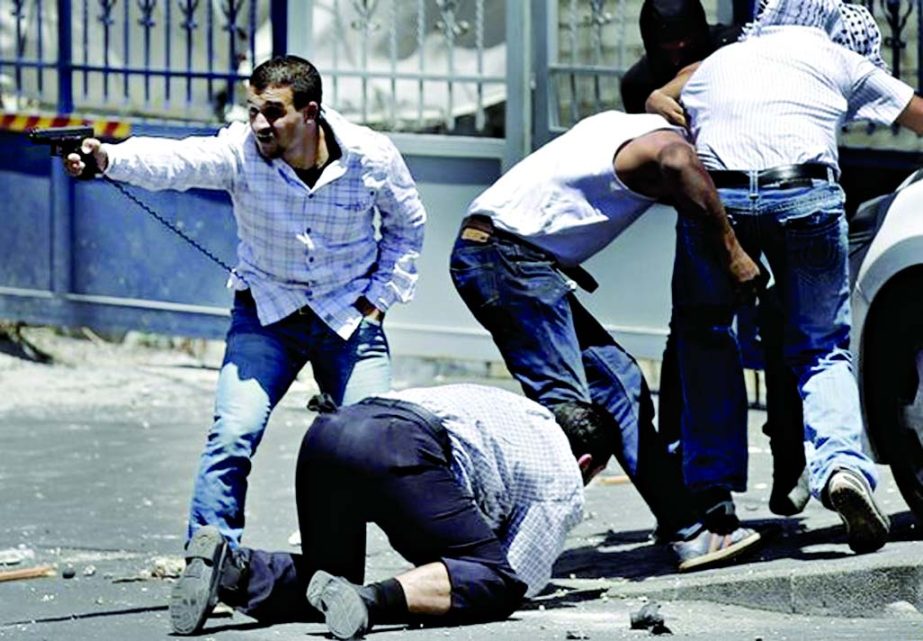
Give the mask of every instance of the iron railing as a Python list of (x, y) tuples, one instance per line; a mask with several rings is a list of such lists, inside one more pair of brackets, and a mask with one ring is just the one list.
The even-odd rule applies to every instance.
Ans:
[(271, 42), (276, 33), (261, 34), (259, 27), (272, 24), (273, 18), (284, 20), (285, 2), (273, 0), (0, 0), (0, 72), (4, 79), (5, 109), (30, 106), (65, 113), (77, 111), (203, 120), (223, 119), (225, 111), (238, 96), (240, 81), (248, 76), (250, 61), (285, 48), (285, 42)]
[[(502, 136), (506, 125), (505, 110), (510, 91), (508, 73), (507, 8), (502, 0), (81, 0), (0, 0), (0, 99), (8, 111), (29, 107), (61, 113), (77, 111), (200, 121), (219, 121), (242, 116), (243, 84), (254, 63), (288, 48), (307, 52), (326, 78), (326, 101), (355, 120), (389, 130)], [(530, 71), (536, 81), (537, 141), (601, 109), (620, 108), (619, 78), (642, 53), (637, 21), (641, 0), (531, 0), (535, 39)], [(897, 76), (917, 87), (923, 85), (923, 39), (923, 0), (862, 0), (877, 18), (884, 36), (884, 55)], [(853, 127), (846, 140), (874, 133), (874, 127)], [(734, 16), (746, 15), (746, 0), (733, 0)], [(716, 13), (721, 0), (703, 0), (714, 21)]]
[[(254, 63), (286, 50), (290, 33), (299, 35), (298, 49), (307, 50), (326, 81), (326, 101), (355, 120), (397, 130), (502, 135), (504, 106), (507, 97), (506, 8), (503, 0), (300, 0), (296, 8), (284, 0), (0, 0), (0, 94), (8, 111), (30, 107), (62, 113), (77, 111), (217, 122), (242, 116), (243, 85)], [(286, 22), (292, 12), (306, 22), (304, 32)]]
[[(537, 139), (542, 140), (564, 130), (581, 118), (604, 109), (622, 108), (619, 85), (622, 75), (643, 53), (637, 22), (641, 0), (550, 0), (536, 2), (536, 23), (549, 25), (536, 50), (537, 69), (547, 69), (547, 77), (537, 76), (538, 91), (536, 95)], [(883, 36), (883, 56), (892, 68), (892, 73), (914, 87), (923, 87), (923, 37), (923, 0), (862, 0), (876, 18)], [(866, 146), (913, 146), (918, 144), (903, 134), (899, 140), (888, 134), (888, 129), (864, 124), (848, 128), (844, 143)], [(733, 11), (724, 16), (727, 21), (752, 15), (753, 4), (735, 0), (732, 4)], [(703, 0), (712, 22), (717, 22), (719, 2)]]
[(437, 133), (454, 133), (502, 135), (504, 108), (507, 95), (507, 50), (506, 3), (498, 0), (329, 0), (323, 3), (315, 1), (314, 30), (315, 38), (311, 46), (312, 57), (330, 80), (327, 84), (331, 105), (358, 121), (378, 124), (391, 130), (427, 131)]

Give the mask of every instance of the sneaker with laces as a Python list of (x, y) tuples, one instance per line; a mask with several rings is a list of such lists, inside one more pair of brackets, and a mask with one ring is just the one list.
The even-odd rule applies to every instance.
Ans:
[(307, 598), (310, 604), (323, 614), (329, 631), (338, 639), (352, 639), (362, 637), (370, 628), (368, 607), (360, 594), (360, 587), (351, 583), (344, 579), (319, 570), (312, 576), (307, 589)]
[(830, 507), (838, 513), (846, 528), (848, 544), (855, 553), (866, 553), (880, 549), (887, 541), (891, 523), (875, 501), (869, 483), (861, 473), (845, 468), (840, 468), (834, 472), (827, 483), (826, 496)]
[(228, 545), (215, 526), (203, 526), (197, 530), (186, 546), (186, 557), (187, 565), (181, 576), (172, 588), (169, 609), (172, 632), (178, 635), (191, 635), (200, 631), (206, 619), (218, 601), (218, 590), (221, 571), (227, 557)]
[(679, 560), (678, 568), (680, 572), (703, 569), (714, 567), (739, 556), (751, 550), (759, 543), (761, 538), (759, 533), (749, 528), (740, 527), (726, 534), (715, 533), (706, 529), (690, 540), (673, 542), (671, 545)]

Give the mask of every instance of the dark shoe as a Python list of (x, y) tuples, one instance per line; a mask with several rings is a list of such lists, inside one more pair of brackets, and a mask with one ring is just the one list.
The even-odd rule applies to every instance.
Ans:
[(717, 566), (752, 549), (759, 543), (761, 538), (759, 533), (750, 529), (741, 527), (727, 534), (719, 534), (705, 529), (697, 536), (687, 541), (680, 541), (672, 543), (672, 548), (678, 557), (679, 563), (678, 568), (681, 572), (704, 569)]
[(769, 507), (772, 513), (782, 516), (792, 516), (802, 512), (810, 499), (810, 494), (808, 473), (806, 468), (794, 484), (795, 485), (781, 483), (774, 478), (772, 489), (769, 501)]
[(871, 488), (863, 475), (850, 469), (840, 468), (829, 479), (826, 490), (826, 494), (830, 507), (838, 513), (846, 526), (848, 543), (851, 549), (857, 553), (871, 552), (880, 549), (887, 542), (890, 526), (889, 519), (881, 510), (874, 499)]
[(710, 506), (702, 505), (702, 511), (704, 515), (703, 521), (707, 529), (713, 532), (724, 534), (732, 533), (740, 528), (740, 521), (736, 514), (735, 504), (731, 498), (713, 503)]
[(186, 546), (186, 557), (187, 565), (182, 575), (172, 588), (169, 609), (172, 631), (179, 635), (190, 635), (200, 631), (206, 619), (218, 601), (218, 589), (221, 569), (227, 556), (227, 544), (215, 526), (203, 526), (197, 530)]
[(340, 577), (335, 576), (323, 571), (317, 571), (310, 580), (307, 591), (307, 598), (310, 604), (324, 615), (328, 629), (337, 639), (353, 639), (363, 636), (369, 629), (369, 615), (368, 608), (359, 591), (360, 587), (353, 584)]

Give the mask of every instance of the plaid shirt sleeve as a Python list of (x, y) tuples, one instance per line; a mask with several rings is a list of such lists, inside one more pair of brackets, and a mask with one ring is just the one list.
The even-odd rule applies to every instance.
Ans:
[(416, 261), (420, 254), (424, 235), (425, 211), (412, 177), (402, 157), (391, 141), (386, 138), (385, 143), (388, 153), (382, 186), (378, 192), (376, 203), (379, 212), (381, 237), (376, 268), (364, 296), (383, 312), (396, 302), (405, 303), (412, 299), (417, 279)]
[(245, 133), (242, 123), (236, 123), (223, 129), (214, 136), (192, 136), (181, 140), (155, 137), (133, 137), (121, 143), (104, 145), (109, 160), (105, 174), (115, 180), (123, 181), (153, 191), (169, 189), (183, 191), (193, 188), (232, 190), (241, 165), (240, 146), (239, 141)]
[(540, 592), (550, 579), (553, 565), (563, 549), (568, 532), (581, 521), (584, 501), (580, 500), (554, 501), (539, 501), (523, 506), (517, 506), (511, 513), (503, 540), (509, 562), (519, 576), (528, 586), (526, 596), (531, 598)]

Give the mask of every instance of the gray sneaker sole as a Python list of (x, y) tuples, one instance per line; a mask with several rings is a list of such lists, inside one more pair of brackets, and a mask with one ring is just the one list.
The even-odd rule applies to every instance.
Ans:
[(368, 624), (368, 611), (360, 595), (345, 580), (323, 571), (317, 571), (310, 580), (307, 591), (307, 598), (310, 604), (324, 615), (328, 629), (337, 639), (353, 639), (365, 632)]
[(761, 539), (761, 535), (757, 532), (753, 532), (739, 541), (725, 548), (689, 559), (680, 563), (678, 567), (680, 572), (705, 569), (712, 567), (741, 555), (748, 551), (759, 543)]
[(841, 481), (829, 490), (830, 503), (842, 519), (847, 530), (847, 538), (849, 546), (855, 553), (866, 553), (875, 551), (884, 546), (888, 538), (890, 526), (889, 519), (883, 514), (875, 503), (869, 489), (858, 479), (848, 475), (848, 480)]
[(179, 579), (174, 585), (171, 591), (169, 610), (172, 631), (178, 635), (193, 635), (201, 629), (216, 601), (217, 568), (221, 566), (226, 549), (221, 536), (216, 529), (203, 532), (201, 528), (190, 541), (186, 554), (188, 565)]

